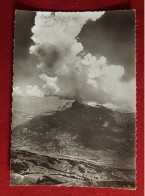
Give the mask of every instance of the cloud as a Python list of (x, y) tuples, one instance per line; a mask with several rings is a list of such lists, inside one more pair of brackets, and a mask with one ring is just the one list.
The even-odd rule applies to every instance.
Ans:
[(17, 86), (13, 88), (13, 95), (22, 95), (22, 91), (20, 87)]
[(135, 109), (135, 79), (128, 82), (122, 81), (125, 71), (123, 65), (110, 65), (107, 60), (104, 56), (97, 57), (92, 55), (91, 53), (85, 54), (83, 46), (78, 40), (79, 34), (84, 24), (89, 20), (95, 21), (99, 19), (105, 12), (81, 12), (83, 13), (75, 12), (71, 13), (59, 12), (55, 13), (55, 15), (51, 15), (51, 13), (47, 12), (37, 12), (35, 19), (35, 24), (32, 29), (33, 34), (32, 39), (35, 43), (30, 48), (30, 53), (37, 56), (39, 62), (37, 66), (40, 72), (39, 78), (44, 81), (43, 87), (46, 95), (53, 95), (60, 96), (65, 98), (74, 99), (80, 99), (86, 101), (93, 101), (100, 104), (113, 105), (118, 108), (126, 108), (129, 110)]
[(28, 96), (42, 97), (44, 96), (44, 93), (37, 87), (39, 86), (34, 85), (36, 86), (27, 85), (26, 87), (26, 91), (25, 95)]
[(41, 91), (37, 85), (31, 86), (32, 85), (28, 85), (23, 88), (19, 87), (20, 86), (13, 87), (13, 95), (27, 96), (42, 97), (44, 96), (44, 92)]
[(55, 77), (48, 77), (48, 76), (44, 74), (40, 74), (42, 75), (38, 76), (46, 82), (43, 87), (44, 88), (46, 89), (45, 93), (48, 94), (52, 95), (56, 95), (60, 90), (57, 84), (58, 79), (55, 75)]

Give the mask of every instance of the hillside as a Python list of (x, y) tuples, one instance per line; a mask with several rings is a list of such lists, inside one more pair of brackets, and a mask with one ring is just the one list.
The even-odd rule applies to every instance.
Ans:
[[(114, 111), (105, 107), (100, 105), (95, 107), (90, 106), (78, 101), (74, 101), (72, 106), (56, 112), (51, 115), (43, 114), (33, 118), (22, 124), (15, 127), (12, 132), (12, 151), (26, 151), (30, 153), (35, 153), (39, 155), (54, 157), (60, 159), (74, 159), (77, 161), (91, 160), (94, 163), (103, 168), (107, 167), (118, 170), (135, 171), (135, 113), (126, 113), (118, 111)], [(120, 176), (120, 180), (124, 182), (124, 178)], [(134, 173), (131, 179), (135, 179)], [(129, 177), (130, 173), (126, 175)], [(108, 186), (106, 185), (100, 185), (103, 186)]]
[(85, 160), (78, 160), (67, 158), (57, 158), (48, 156), (44, 156), (24, 151), (12, 151), (11, 156), (11, 185), (56, 185), (61, 186), (59, 185), (68, 186), (86, 186), (107, 187), (111, 187), (118, 188), (116, 187), (129, 188), (135, 188), (134, 175), (134, 169), (115, 169), (108, 167), (103, 167), (93, 163), (94, 162), (89, 162)]

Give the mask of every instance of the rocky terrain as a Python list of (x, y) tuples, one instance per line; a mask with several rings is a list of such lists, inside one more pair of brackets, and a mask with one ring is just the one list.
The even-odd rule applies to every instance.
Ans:
[(12, 131), (12, 142), (11, 165), (11, 185), (29, 185), (39, 184), (77, 186), (90, 186), (128, 188), (135, 189), (135, 114), (118, 111), (114, 111), (103, 106), (97, 105), (95, 107), (89, 106), (83, 102), (75, 101), (71, 104), (73, 105), (68, 104), (52, 114), (44, 113), (27, 120), (20, 124), (18, 122)]
[(135, 186), (134, 179), (134, 169), (115, 169), (105, 166), (101, 166), (90, 161), (84, 160), (79, 160), (67, 158), (58, 158), (47, 156), (43, 156), (35, 153), (31, 153), (26, 151), (12, 151), (11, 164), (11, 185), (55, 185), (76, 186), (80, 186), (113, 187), (132, 188)]

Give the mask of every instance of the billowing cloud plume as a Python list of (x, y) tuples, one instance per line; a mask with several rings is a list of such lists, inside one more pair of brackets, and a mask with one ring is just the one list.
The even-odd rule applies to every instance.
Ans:
[(78, 41), (78, 37), (81, 30), (84, 24), (89, 20), (95, 21), (101, 17), (105, 12), (74, 12), (72, 13), (58, 12), (54, 14), (50, 12), (37, 12), (35, 19), (35, 24), (32, 29), (33, 34), (32, 39), (35, 43), (30, 48), (30, 53), (36, 55), (39, 61), (37, 67), (40, 73), (39, 77), (44, 83), (43, 87), (46, 95), (54, 95), (66, 98), (73, 99), (80, 99), (86, 101), (93, 101), (100, 104), (113, 105), (119, 108), (125, 108), (131, 111), (135, 106), (135, 81), (125, 82), (121, 80), (124, 73), (124, 69), (123, 65), (109, 65), (106, 58), (103, 55), (97, 58), (90, 53), (86, 54), (82, 44)]
[(43, 88), (47, 88), (49, 94), (58, 95), (56, 94), (60, 91), (58, 86), (57, 83), (58, 78), (56, 76), (54, 77), (48, 77), (48, 76), (44, 74), (40, 74), (42, 75), (38, 76), (46, 82), (43, 87)]

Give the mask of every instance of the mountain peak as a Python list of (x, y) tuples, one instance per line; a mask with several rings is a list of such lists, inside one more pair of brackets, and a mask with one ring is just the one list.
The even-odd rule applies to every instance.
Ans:
[(84, 104), (79, 100), (75, 100), (72, 104), (72, 108), (77, 109), (78, 109), (82, 108)]
[(98, 105), (98, 104), (94, 102), (90, 102), (78, 100), (75, 100), (72, 104), (72, 108), (76, 108), (74, 109), (79, 108), (87, 107), (87, 108), (92, 107), (95, 108), (93, 107), (98, 108), (106, 108), (102, 105)]

